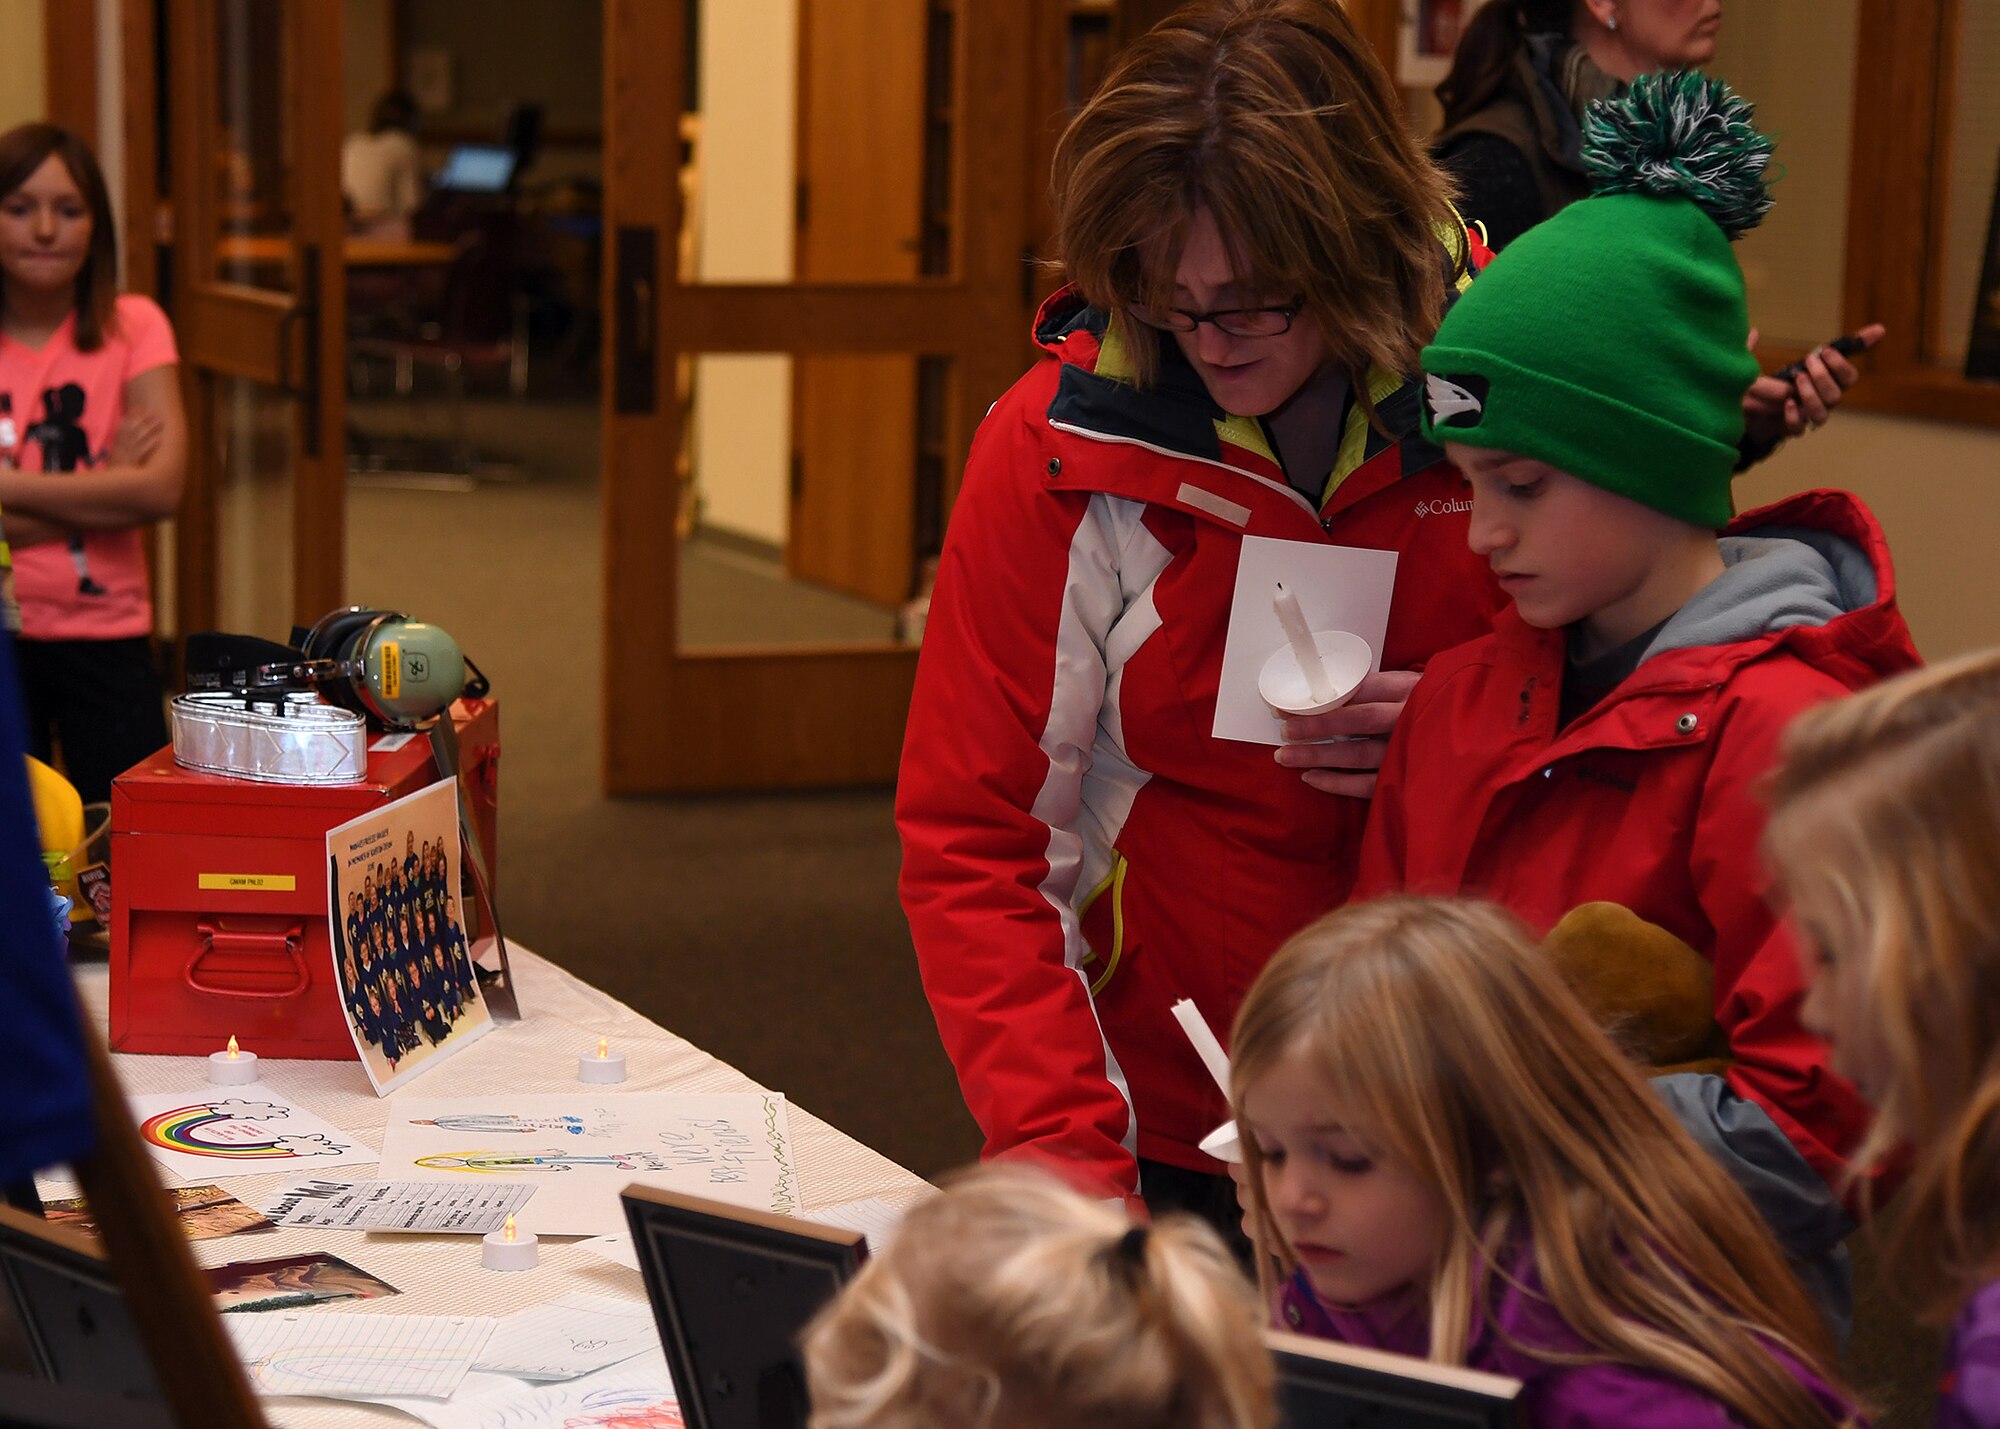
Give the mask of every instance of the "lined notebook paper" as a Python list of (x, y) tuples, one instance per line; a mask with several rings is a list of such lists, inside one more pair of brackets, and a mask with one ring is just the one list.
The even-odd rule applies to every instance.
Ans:
[(558, 1381), (574, 1378), (609, 1366), (661, 1345), (649, 1303), (578, 1293), (522, 1311), (502, 1321), (477, 1360), (477, 1370), (504, 1373), (535, 1381)]
[(262, 1394), (352, 1398), (385, 1396), (450, 1397), (484, 1348), (498, 1323), (494, 1318), (335, 1313), (271, 1314), (248, 1319), (225, 1318), (255, 1388)]

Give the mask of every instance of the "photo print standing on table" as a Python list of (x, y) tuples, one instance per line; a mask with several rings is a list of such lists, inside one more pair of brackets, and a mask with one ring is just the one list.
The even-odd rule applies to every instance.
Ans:
[(335, 976), (357, 1053), (378, 1095), (385, 1095), (489, 1031), (493, 1023), (476, 975), (458, 897), (461, 860), (454, 782), (445, 779), (328, 832), (330, 922)]

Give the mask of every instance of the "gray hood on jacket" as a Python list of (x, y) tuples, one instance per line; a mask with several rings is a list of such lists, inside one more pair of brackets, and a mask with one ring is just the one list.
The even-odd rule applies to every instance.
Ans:
[(1877, 573), (1865, 552), (1854, 542), (1820, 529), (1770, 525), (1718, 540), (1725, 570), (1667, 622), (1646, 652), (1645, 659), (1676, 649), (1731, 644), (1799, 625), (1822, 625), (1874, 603), (1878, 597)]

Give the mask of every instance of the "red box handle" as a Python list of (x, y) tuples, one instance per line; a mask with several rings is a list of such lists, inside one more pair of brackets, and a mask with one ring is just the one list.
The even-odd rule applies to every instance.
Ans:
[[(196, 927), (202, 943), (184, 969), (184, 981), (191, 990), (207, 995), (265, 1000), (289, 998), (306, 991), (311, 979), (302, 954), (304, 924), (295, 922), (282, 930), (231, 930), (216, 923), (201, 920)], [(289, 958), (295, 976), (292, 985), (277, 991), (235, 988), (204, 981), (197, 973), (202, 960), (211, 952), (271, 955), (282, 953)]]

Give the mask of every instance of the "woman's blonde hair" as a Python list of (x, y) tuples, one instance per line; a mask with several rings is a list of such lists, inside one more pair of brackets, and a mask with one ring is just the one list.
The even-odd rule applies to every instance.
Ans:
[(1878, 1117), (1852, 1164), (1868, 1169), (1905, 1140), (1914, 1146), (1914, 1165), (1887, 1234), (1884, 1257), (1932, 1318), (1948, 1318), (1967, 1292), (2000, 1270), (2000, 649), (1910, 673), (1804, 714), (1790, 728), (1768, 790), (1772, 808), (1764, 845), (1807, 943), (1819, 942), (1837, 960), (1855, 959), (1871, 1024), (1864, 1035), (1881, 1064)]
[(804, 1343), (813, 1429), (973, 1429), (1034, 1425), (1054, 1429), (1268, 1429), (1275, 1421), (1272, 1362), (1261, 1338), (1262, 1313), (1246, 1279), (1211, 1228), (1188, 1217), (1168, 1217), (1147, 1230), (1134, 1230), (1121, 1208), (1086, 1198), (1031, 1167), (995, 1166), (971, 1172), (907, 1214), (889, 1245), (809, 1328)]
[[(1091, 304), (1133, 323), (1135, 309), (1173, 307), (1174, 267), (1196, 209), (1209, 209), (1239, 264), (1237, 280), (1282, 302), (1298, 294), (1323, 331), (1334, 362), (1357, 375), (1374, 366), (1410, 375), (1442, 317), (1448, 287), (1466, 260), (1465, 233), (1451, 205), (1449, 182), (1410, 135), (1393, 83), (1337, 0), (1198, 0), (1170, 16), (1130, 46), (1060, 139), (1053, 168), (1057, 253), (1063, 270)], [(1154, 343), (1134, 343), (1136, 379), (1151, 380)]]
[(1276, 954), (1253, 986), (1236, 1020), (1231, 1045), (1233, 1100), (1242, 1123), (1259, 1243), (1276, 1251), (1266, 1283), (1295, 1269), (1296, 1257), (1272, 1215), (1246, 1094), (1272, 1066), (1301, 1052), (1380, 1151), (1435, 1188), (1447, 1208), (1449, 1231), (1428, 1285), (1433, 1361), (1463, 1365), (1473, 1329), (1517, 1282), (1513, 1248), (1528, 1243), (1547, 1304), (1591, 1348), (1582, 1354), (1519, 1346), (1554, 1363), (1619, 1362), (1671, 1375), (1717, 1398), (1745, 1425), (1826, 1426), (1825, 1411), (1771, 1351), (1781, 1349), (1833, 1385), (1826, 1331), (1748, 1199), (1703, 1152), (1589, 1016), (1518, 922), (1498, 908), (1476, 902), (1396, 897), (1342, 909), (1304, 930)]

